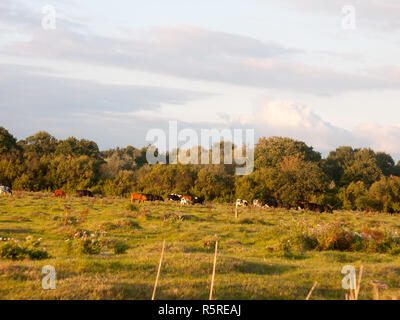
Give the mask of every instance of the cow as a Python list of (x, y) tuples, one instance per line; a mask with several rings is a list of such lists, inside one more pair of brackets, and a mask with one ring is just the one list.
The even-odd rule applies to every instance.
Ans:
[(258, 199), (254, 199), (253, 202), (253, 206), (256, 207), (262, 207), (264, 206), (264, 202)]
[(87, 190), (76, 190), (75, 195), (79, 197), (93, 197), (93, 195), (91, 191)]
[(145, 194), (135, 193), (131, 193), (131, 203), (133, 203), (133, 201), (138, 201), (139, 203), (143, 202), (147, 200), (147, 196)]
[(164, 198), (158, 195), (154, 195), (153, 198), (154, 196), (154, 201), (164, 201)]
[(268, 199), (264, 201), (264, 207), (271, 208), (277, 208), (278, 206), (278, 204), (276, 200), (274, 199)]
[(0, 186), (0, 195), (3, 194), (9, 195), (13, 195), (12, 192), (11, 188), (10, 188), (6, 186)]
[(278, 208), (289, 210), (291, 209), (291, 205), (289, 203), (283, 202), (278, 204)]
[(190, 203), (191, 203), (189, 199), (185, 197), (182, 197), (181, 201), (181, 205), (190, 205)]
[(54, 197), (66, 198), (66, 193), (64, 191), (60, 190), (55, 190), (54, 195)]
[(196, 197), (198, 196), (194, 197), (193, 202), (193, 204), (200, 204), (204, 205), (205, 204), (205, 200), (204, 196)]
[(391, 215), (396, 213), (394, 209), (391, 207), (387, 207), (385, 211), (387, 213), (391, 214)]
[(188, 203), (191, 204), (193, 203), (193, 198), (191, 196), (187, 195), (183, 195), (181, 199), (181, 203), (182, 203), (182, 199), (186, 199), (190, 202)]
[(333, 213), (333, 212), (332, 208), (326, 205), (321, 205), (313, 203), (304, 202), (300, 202), (298, 205), (298, 208), (310, 211), (313, 211), (317, 213), (321, 213), (325, 212), (329, 213)]
[(147, 201), (164, 201), (164, 200), (161, 196), (150, 194), (143, 194), (146, 198)]
[(182, 197), (182, 195), (175, 194), (171, 194), (167, 196), (167, 199), (171, 201), (180, 201)]
[(248, 202), (248, 201), (240, 199), (237, 199), (236, 202), (236, 207), (243, 206), (243, 207), (247, 207), (249, 205)]

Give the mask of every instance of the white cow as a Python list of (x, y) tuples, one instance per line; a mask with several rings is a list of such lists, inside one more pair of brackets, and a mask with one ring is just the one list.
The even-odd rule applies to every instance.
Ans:
[(236, 207), (243, 206), (243, 207), (247, 207), (248, 205), (248, 201), (240, 199), (237, 199), (236, 203)]
[(12, 191), (9, 187), (5, 186), (0, 186), (0, 195), (4, 194), (8, 195), (12, 195)]
[(256, 207), (263, 207), (264, 205), (263, 201), (262, 201), (258, 199), (254, 199), (253, 202), (253, 206)]

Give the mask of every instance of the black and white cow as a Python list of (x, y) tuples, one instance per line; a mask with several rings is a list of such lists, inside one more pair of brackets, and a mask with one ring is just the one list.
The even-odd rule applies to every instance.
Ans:
[(4, 194), (8, 195), (12, 195), (12, 191), (9, 187), (5, 186), (0, 186), (0, 195)]
[(181, 201), (182, 195), (175, 194), (171, 194), (167, 196), (167, 199), (171, 201)]
[(249, 205), (247, 200), (237, 199), (236, 202), (236, 207), (243, 206), (243, 207), (247, 207)]
[(204, 205), (205, 203), (205, 197), (203, 196), (197, 197), (197, 196), (193, 198), (193, 204), (200, 204)]

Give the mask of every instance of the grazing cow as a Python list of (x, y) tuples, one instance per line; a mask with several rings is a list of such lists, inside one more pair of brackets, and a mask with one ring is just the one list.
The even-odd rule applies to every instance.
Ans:
[(131, 203), (133, 203), (133, 201), (138, 201), (139, 203), (143, 202), (147, 200), (147, 196), (145, 194), (135, 193), (131, 193)]
[(164, 198), (158, 195), (154, 195), (154, 201), (164, 201)]
[(190, 203), (191, 203), (189, 199), (185, 197), (182, 197), (181, 201), (181, 205), (190, 205)]
[(55, 190), (54, 195), (55, 197), (66, 198), (66, 193), (64, 191), (60, 190)]
[(75, 194), (77, 195), (75, 196), (82, 197), (93, 197), (93, 195), (91, 191), (87, 190), (76, 190)]
[(278, 208), (289, 210), (291, 209), (291, 205), (289, 203), (283, 202), (284, 203), (279, 203), (278, 206)]
[(187, 199), (189, 202), (189, 204), (192, 204), (193, 200), (193, 198), (191, 196), (187, 195), (183, 195), (181, 199), (181, 203), (182, 201), (182, 199)]
[(150, 194), (144, 194), (144, 197), (145, 195), (147, 201), (164, 201), (164, 200), (161, 196)]
[(182, 195), (175, 194), (171, 194), (167, 196), (167, 199), (171, 201), (180, 201), (182, 197)]
[(249, 205), (248, 202), (248, 201), (240, 199), (237, 199), (236, 202), (236, 207), (243, 206), (243, 207), (247, 207)]
[(203, 204), (203, 205), (205, 204), (205, 200), (204, 196), (199, 196), (201, 197), (194, 197), (193, 202), (193, 204)]
[(333, 213), (333, 209), (326, 205), (321, 205), (313, 203), (304, 202), (300, 202), (298, 205), (299, 208), (302, 209), (310, 211), (313, 211), (317, 213), (321, 213), (325, 212), (329, 213)]
[(6, 186), (0, 186), (0, 196), (1, 194), (12, 195), (12, 191), (11, 188), (10, 188)]
[(387, 207), (386, 209), (386, 213), (393, 214), (395, 213), (395, 210), (391, 207)]
[(267, 199), (266, 201), (265, 199), (264, 206), (264, 207), (271, 208), (277, 208), (278, 206), (278, 204), (276, 200), (274, 199)]
[(254, 199), (253, 202), (253, 206), (256, 207), (262, 207), (264, 206), (264, 202), (258, 199)]

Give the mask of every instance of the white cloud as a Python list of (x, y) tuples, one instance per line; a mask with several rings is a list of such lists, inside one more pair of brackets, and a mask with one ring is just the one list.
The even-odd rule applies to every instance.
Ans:
[(384, 125), (380, 125), (372, 122), (368, 123), (361, 123), (351, 130), (347, 130), (326, 121), (325, 121), (309, 107), (290, 101), (272, 100), (267, 100), (256, 106), (250, 113), (235, 118), (234, 125), (239, 125), (247, 127), (254, 127), (256, 131), (256, 136), (285, 136), (304, 141), (318, 150), (326, 154), (340, 146), (347, 145), (354, 147), (370, 147), (376, 151), (382, 151), (390, 153), (396, 158), (400, 159), (400, 127)]
[(400, 155), (400, 127), (387, 125), (385, 126), (372, 122), (361, 124), (355, 128), (354, 133), (355, 136), (366, 141), (366, 145), (377, 151), (381, 151), (388, 152), (393, 154)]
[[(349, 91), (396, 88), (400, 87), (399, 78), (386, 78), (381, 76), (379, 70), (362, 70), (351, 72), (341, 72), (329, 66), (319, 67), (292, 60), (299, 53), (305, 53), (301, 50), (274, 43), (261, 41), (247, 36), (195, 27), (162, 27), (128, 33), (114, 38), (91, 33), (87, 26), (69, 22), (65, 19), (61, 19), (59, 27), (51, 32), (42, 31), (39, 24), (35, 27), (31, 24), (39, 17), (22, 6), (23, 17), (15, 20), (14, 24), (24, 29), (23, 34), (28, 37), (28, 41), (19, 41), (7, 46), (0, 46), (0, 53), (24, 59), (46, 58), (51, 62), (58, 61), (81, 62), (93, 65), (117, 67), (195, 80), (210, 81), (267, 89), (289, 90), (320, 95), (327, 95)], [(5, 23), (10, 24), (13, 19), (6, 13)]]

